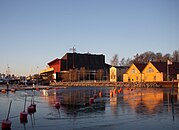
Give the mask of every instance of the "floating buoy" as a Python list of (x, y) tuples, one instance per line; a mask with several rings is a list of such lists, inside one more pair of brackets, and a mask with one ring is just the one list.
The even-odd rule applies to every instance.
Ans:
[(27, 110), (29, 114), (33, 114), (35, 111), (34, 112), (34, 108), (31, 104), (27, 109)]
[(96, 99), (97, 97), (96, 93), (95, 95), (94, 93), (93, 98)]
[(38, 88), (36, 88), (36, 91), (40, 91), (40, 89)]
[(114, 88), (114, 94), (118, 93), (117, 92), (116, 88), (115, 90)]
[(46, 88), (46, 90), (49, 90), (49, 88)]
[(60, 109), (61, 105), (59, 102), (56, 102), (55, 104), (55, 108), (58, 109)]
[(10, 130), (11, 128), (11, 124), (12, 124), (10, 120), (3, 120), (2, 123), (2, 130)]
[(12, 121), (8, 120), (10, 112), (12, 101), (12, 99), (9, 106), (8, 115), (7, 113), (7, 118), (6, 119), (2, 121), (2, 127), (1, 125), (2, 129), (3, 130), (10, 130), (11, 128), (11, 122)]
[(24, 108), (23, 112), (20, 112), (20, 122), (23, 123), (27, 123), (27, 117), (28, 113), (26, 111), (25, 113), (26, 102), (26, 98), (28, 97), (25, 96)]
[(102, 97), (103, 96), (101, 90), (99, 93), (99, 97)]
[(27, 123), (28, 122), (27, 118), (28, 114), (27, 112), (20, 112), (20, 122), (23, 123)]
[(11, 92), (15, 92), (17, 90), (12, 88), (11, 91)]
[(4, 89), (1, 90), (2, 93), (6, 93), (6, 90)]
[(121, 93), (121, 90), (119, 88), (118, 93)]
[(94, 103), (94, 98), (91, 98), (90, 97), (89, 102), (90, 105)]
[(113, 91), (111, 89), (110, 91), (110, 97), (114, 96), (113, 95)]

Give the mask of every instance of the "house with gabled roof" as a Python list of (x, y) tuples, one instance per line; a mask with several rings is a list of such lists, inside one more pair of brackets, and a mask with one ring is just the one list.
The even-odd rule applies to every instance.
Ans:
[(139, 82), (143, 81), (144, 76), (143, 76), (142, 72), (146, 65), (145, 63), (133, 63), (126, 72), (123, 76), (123, 82)]
[(148, 62), (147, 64), (135, 63), (134, 62), (123, 76), (123, 82), (154, 82), (167, 81), (167, 80), (171, 81), (173, 79), (177, 79), (177, 74), (179, 74), (179, 62), (172, 62), (169, 64), (166, 62)]
[(164, 81), (167, 80), (167, 63), (165, 62), (148, 62), (148, 63), (144, 69), (143, 69), (142, 73), (144, 76), (144, 77), (143, 81), (146, 82)]

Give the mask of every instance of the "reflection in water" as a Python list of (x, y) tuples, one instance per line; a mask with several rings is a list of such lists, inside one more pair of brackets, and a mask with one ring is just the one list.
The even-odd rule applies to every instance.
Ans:
[[(159, 128), (163, 128), (163, 124), (169, 126), (163, 129), (167, 130), (171, 127), (171, 129), (179, 129), (179, 124), (174, 122), (179, 122), (179, 89), (174, 89), (173, 95), (171, 95), (171, 89), (153, 88), (122, 89), (118, 88), (101, 87), (66, 87), (68, 88), (63, 88), (47, 90), (36, 91), (34, 95), (35, 95), (35, 102), (37, 105), (37, 113), (28, 116), (28, 122), (25, 124), (18, 124), (19, 113), (18, 108), (21, 110), (24, 103), (24, 96), (21, 95), (24, 93), (31, 95), (35, 92), (33, 91), (24, 91), (13, 93), (9, 93), (8, 96), (5, 94), (0, 94), (0, 121), (2, 121), (3, 113), (6, 109), (8, 102), (11, 98), (16, 99), (12, 107), (12, 115), (11, 119), (13, 123), (12, 129), (24, 130), (26, 129), (31, 130), (36, 129), (40, 130), (49, 129), (81, 129), (85, 128), (90, 129), (120, 129), (118, 128), (125, 129), (142, 129), (148, 126), (151, 130), (155, 125)], [(56, 101), (61, 103), (60, 109), (55, 109), (55, 105)], [(27, 101), (29, 105), (31, 101), (31, 96), (29, 96)], [(94, 99), (94, 103), (90, 103), (90, 99)], [(150, 126), (147, 124), (150, 123)], [(113, 92), (112, 94), (109, 92)], [(134, 125), (139, 124), (136, 126)]]

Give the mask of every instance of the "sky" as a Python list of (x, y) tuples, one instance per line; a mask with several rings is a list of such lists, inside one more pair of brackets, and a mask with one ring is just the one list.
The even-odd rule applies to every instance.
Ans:
[(36, 73), (45, 68), (49, 62), (56, 58), (61, 58), (65, 53), (70, 52), (70, 47), (71, 49), (74, 45), (77, 53), (105, 54), (106, 63), (109, 63), (114, 54), (118, 54), (119, 60), (123, 58), (133, 58), (133, 56), (147, 51), (160, 52), (164, 54), (168, 53), (172, 54), (173, 51), (179, 49), (179, 0), (27, 0), (0, 0), (0, 73), (6, 73), (8, 65), (12, 74), (19, 75), (28, 75)]

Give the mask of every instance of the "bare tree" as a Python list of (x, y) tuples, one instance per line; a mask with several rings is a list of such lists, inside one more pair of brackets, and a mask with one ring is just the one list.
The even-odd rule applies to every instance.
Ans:
[(179, 48), (177, 51), (176, 49), (173, 53), (172, 57), (173, 61), (179, 61)]
[(159, 62), (162, 61), (162, 53), (159, 52), (155, 54), (155, 61)]
[(111, 62), (112, 67), (113, 66), (117, 66), (119, 63), (119, 59), (117, 54), (116, 54), (112, 57)]

